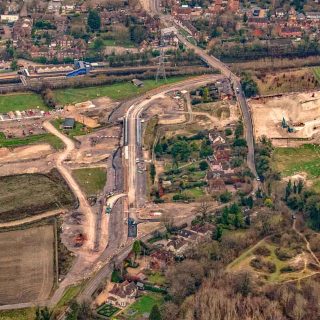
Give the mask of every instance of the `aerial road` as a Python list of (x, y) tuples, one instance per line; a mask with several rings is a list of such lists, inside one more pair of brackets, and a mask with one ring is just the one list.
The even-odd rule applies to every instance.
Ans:
[(203, 85), (207, 84), (222, 77), (221, 75), (207, 75), (202, 77), (198, 77), (194, 79), (190, 79), (164, 89), (160, 92), (148, 97), (140, 102), (134, 102), (128, 109), (124, 120), (125, 126), (124, 134), (125, 138), (125, 160), (127, 163), (127, 181), (128, 179), (127, 187), (129, 206), (130, 217), (137, 221), (139, 221), (135, 213), (137, 208), (141, 208), (145, 204), (146, 198), (146, 179), (145, 172), (138, 169), (138, 163), (142, 161), (142, 140), (141, 117), (142, 112), (152, 104), (152, 102), (165, 96), (168, 92), (194, 88)]

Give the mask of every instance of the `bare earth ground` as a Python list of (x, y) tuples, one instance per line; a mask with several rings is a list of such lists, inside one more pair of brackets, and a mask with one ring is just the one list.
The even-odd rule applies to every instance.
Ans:
[(44, 225), (46, 226), (34, 227), (23, 230), (4, 232), (0, 234), (0, 305), (8, 304), (43, 301), (49, 297), (53, 285), (54, 275), (54, 229), (52, 225)]
[(267, 95), (291, 92), (314, 90), (320, 86), (314, 75), (312, 70), (308, 68), (304, 68), (297, 70), (287, 70), (284, 72), (273, 72), (269, 73), (261, 72), (256, 74), (253, 78), (257, 83), (260, 95)]
[(81, 142), (80, 148), (73, 150), (69, 159), (72, 163), (72, 165), (82, 165), (92, 164), (107, 160), (108, 158), (118, 146), (121, 133), (120, 126), (113, 126), (113, 127), (101, 129), (87, 135), (77, 137), (77, 140)]
[[(314, 92), (289, 94), (279, 97), (267, 98), (263, 98), (256, 100), (251, 100), (250, 105), (252, 112), (255, 138), (258, 138), (264, 135), (272, 139), (298, 138), (311, 139), (320, 133), (320, 94), (319, 90)], [(291, 133), (281, 127), (281, 124), (283, 117), (295, 131)], [(287, 141), (283, 139), (283, 146), (287, 146)]]
[(12, 175), (16, 174), (31, 173), (49, 172), (53, 168), (54, 162), (56, 155), (54, 151), (49, 144), (42, 143), (44, 144), (33, 145), (14, 148), (0, 148), (0, 176)]
[(18, 147), (12, 150), (13, 149), (4, 148), (0, 148), (0, 162), (1, 164), (11, 162), (34, 160), (42, 158), (52, 153), (53, 151), (50, 145), (48, 144), (37, 144), (39, 145), (35, 145), (23, 147)]
[(183, 104), (181, 100), (181, 105), (180, 107), (178, 101), (172, 97), (166, 96), (164, 98), (160, 98), (153, 101), (152, 105), (146, 110), (144, 114), (148, 118), (158, 114), (159, 118), (159, 124), (173, 124), (182, 123), (186, 121), (186, 116), (182, 113), (178, 114), (179, 111), (184, 111)]

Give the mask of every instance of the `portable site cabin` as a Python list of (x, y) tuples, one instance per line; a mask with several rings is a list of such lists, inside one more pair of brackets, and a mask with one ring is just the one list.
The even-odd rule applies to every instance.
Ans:
[(75, 126), (75, 119), (73, 118), (65, 118), (64, 122), (63, 123), (63, 129), (68, 130), (70, 130), (74, 128)]

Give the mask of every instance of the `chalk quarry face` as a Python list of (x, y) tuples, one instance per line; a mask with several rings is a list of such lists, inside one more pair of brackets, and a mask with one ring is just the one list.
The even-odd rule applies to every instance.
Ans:
[[(298, 138), (311, 139), (320, 132), (320, 92), (310, 92), (308, 93), (290, 94), (279, 97), (268, 98), (264, 99), (252, 100), (250, 103), (253, 118), (255, 138), (258, 138), (264, 135), (272, 139), (288, 139), (292, 138), (294, 139)], [(283, 118), (294, 132), (290, 132), (281, 126)]]

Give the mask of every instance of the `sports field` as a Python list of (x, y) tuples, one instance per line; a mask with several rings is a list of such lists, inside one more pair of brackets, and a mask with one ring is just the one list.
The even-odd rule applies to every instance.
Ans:
[(57, 209), (61, 207), (67, 207), (72, 205), (75, 200), (73, 195), (57, 171), (53, 170), (48, 174), (25, 174), (0, 177), (0, 222), (4, 222), (24, 218), (49, 210)]
[(54, 230), (53, 225), (42, 225), (44, 226), (32, 227), (24, 230), (10, 231), (0, 233), (0, 305), (18, 303), (34, 302), (43, 301), (49, 297), (53, 285), (54, 277)]
[(144, 87), (137, 87), (130, 82), (126, 82), (118, 83), (111, 85), (107, 85), (91, 87), (79, 88), (60, 89), (54, 91), (57, 102), (62, 105), (76, 103), (101, 97), (106, 96), (112, 99), (117, 100), (121, 100), (133, 97), (165, 84), (168, 84), (184, 80), (188, 77), (172, 77), (167, 79), (167, 81), (162, 80), (162, 79), (157, 82), (154, 80), (144, 80)]
[(10, 94), (0, 95), (0, 113), (5, 113), (11, 111), (17, 111), (17, 110), (21, 111), (25, 110), (39, 107), (42, 110), (48, 110), (48, 109), (45, 105), (40, 95), (33, 93), (16, 93), (14, 94)]

